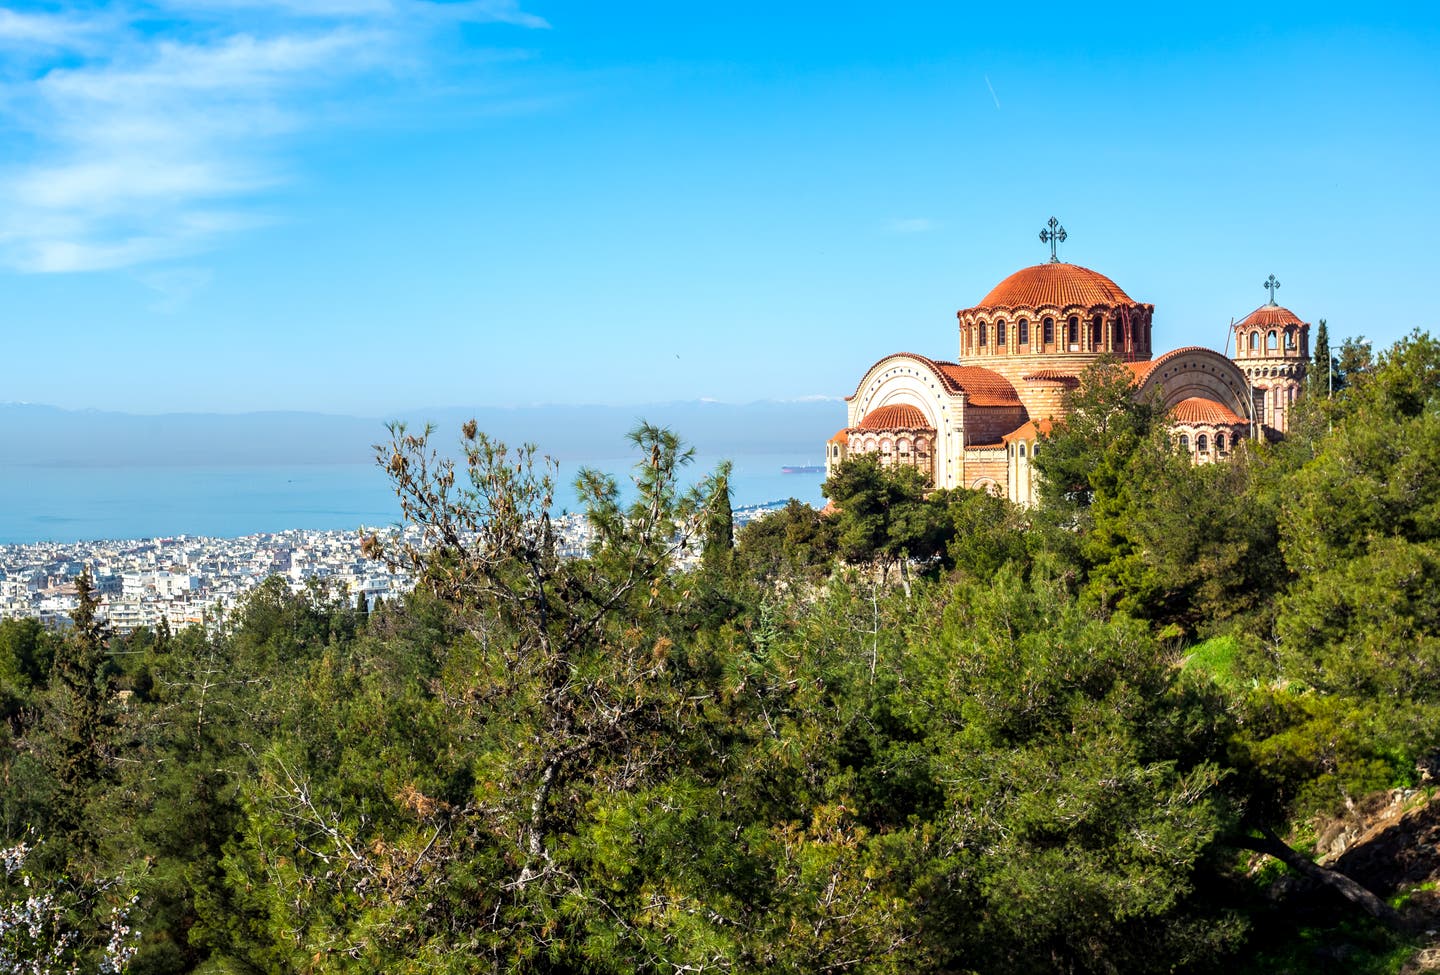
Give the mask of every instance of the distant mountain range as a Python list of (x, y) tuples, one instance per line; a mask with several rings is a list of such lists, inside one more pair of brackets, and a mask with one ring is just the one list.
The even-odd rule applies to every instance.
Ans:
[(149, 415), (87, 410), (75, 411), (34, 404), (0, 404), (0, 466), (245, 466), (306, 463), (365, 463), (373, 459), (372, 445), (388, 438), (386, 422), (401, 419), (415, 428), (431, 422), (437, 427), (437, 446), (455, 445), (462, 422), (473, 417), (482, 429), (512, 445), (529, 441), (560, 461), (621, 457), (629, 453), (624, 434), (641, 419), (672, 428), (704, 455), (783, 454), (798, 462), (819, 460), (824, 440), (845, 422), (844, 407), (836, 401), (763, 401), (746, 404), (689, 401), (625, 406), (552, 405), (508, 408), (425, 408), (403, 411), (386, 418), (299, 412), (261, 412), (238, 414), (176, 413)]

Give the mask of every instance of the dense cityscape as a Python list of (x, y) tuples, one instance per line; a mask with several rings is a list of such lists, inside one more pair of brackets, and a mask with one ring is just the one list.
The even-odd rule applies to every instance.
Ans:
[[(356, 601), (363, 594), (368, 606), (409, 591), (414, 579), (362, 555), (361, 540), (366, 530), (295, 530), (225, 538), (184, 535), (141, 539), (62, 542), (50, 541), (0, 546), (0, 618), (37, 618), (50, 628), (66, 628), (77, 602), (75, 577), (89, 568), (104, 617), (113, 629), (124, 634), (141, 626), (158, 627), (163, 619), (170, 629), (222, 620), (234, 611), (248, 593), (270, 577), (283, 577), (295, 592), (314, 585)], [(583, 515), (568, 513), (555, 517), (563, 556), (582, 555), (592, 539)], [(736, 527), (779, 506), (779, 501), (735, 510)], [(683, 568), (695, 554), (687, 551), (680, 564)]]

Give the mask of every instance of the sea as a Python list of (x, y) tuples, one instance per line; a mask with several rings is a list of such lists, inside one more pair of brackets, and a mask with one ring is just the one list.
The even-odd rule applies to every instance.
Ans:
[[(399, 505), (384, 471), (369, 461), (362, 464), (235, 466), (0, 466), (0, 544), (151, 538), (181, 535), (231, 537), (296, 529), (335, 530), (382, 527), (399, 523)], [(781, 466), (815, 462), (790, 455), (757, 454), (732, 456), (732, 504), (736, 508), (782, 502), (791, 497), (820, 507), (823, 473), (781, 473)], [(633, 458), (616, 457), (561, 464), (555, 501), (556, 511), (579, 510), (572, 482), (581, 466), (614, 474), (624, 488)], [(686, 471), (692, 483), (707, 475), (722, 458), (698, 456)]]

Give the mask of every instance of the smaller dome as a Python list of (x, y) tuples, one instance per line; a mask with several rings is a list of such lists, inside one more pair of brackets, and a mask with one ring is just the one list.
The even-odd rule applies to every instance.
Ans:
[(866, 415), (855, 429), (870, 430), (924, 430), (933, 429), (924, 415), (917, 407), (907, 404), (893, 404), (876, 408)]
[(1268, 304), (1257, 309), (1236, 325), (1237, 329), (1253, 327), (1263, 328), (1276, 326), (1309, 325), (1287, 308), (1278, 305)]
[(1038, 308), (1042, 306), (1053, 306), (1057, 308), (1128, 305), (1136, 304), (1115, 282), (1099, 272), (1073, 264), (1055, 262), (1023, 268), (1004, 279), (977, 304), (976, 308)]
[(1171, 408), (1171, 415), (1174, 423), (1186, 425), (1233, 426), (1249, 423), (1222, 404), (1202, 397), (1190, 397), (1179, 402)]

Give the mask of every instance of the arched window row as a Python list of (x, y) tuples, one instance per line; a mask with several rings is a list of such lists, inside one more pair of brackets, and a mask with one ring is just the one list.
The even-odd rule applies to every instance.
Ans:
[(1146, 354), (1149, 347), (1149, 321), (1133, 318), (1127, 313), (1121, 312), (1109, 316), (1097, 313), (1086, 321), (1076, 314), (1058, 322), (1053, 316), (1043, 316), (1037, 329), (1032, 331), (1030, 319), (1021, 316), (1012, 323), (1004, 317), (989, 321), (981, 319), (961, 327), (962, 354), (1030, 354), (1050, 352), (1109, 352)]

